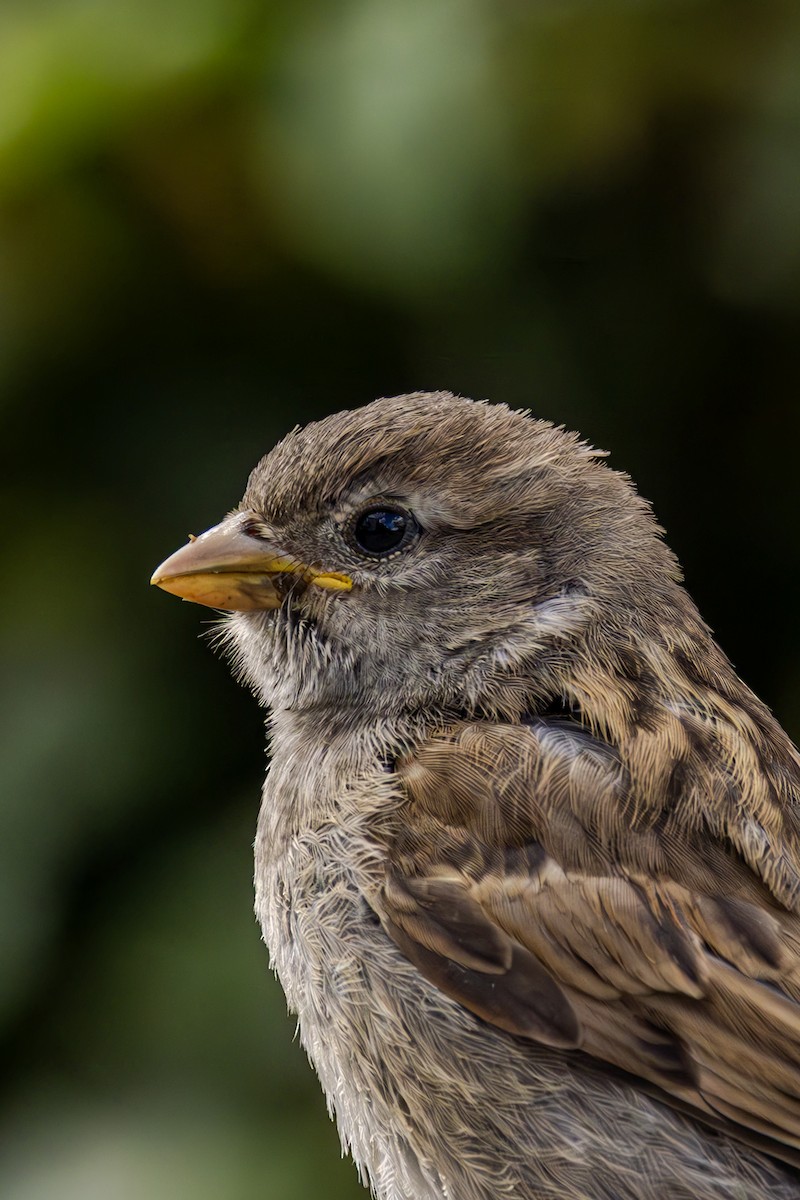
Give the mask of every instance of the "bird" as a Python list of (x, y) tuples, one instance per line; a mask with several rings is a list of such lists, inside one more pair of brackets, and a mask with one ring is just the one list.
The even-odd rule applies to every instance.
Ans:
[(163, 562), (151, 581), (176, 596), (221, 610), (221, 638), (234, 670), (267, 710), (270, 757), (255, 841), (255, 906), (269, 953), (340, 1134), (365, 1183), (379, 1200), (781, 1200), (800, 1197), (800, 754), (765, 704), (741, 681), (692, 602), (649, 503), (578, 434), (507, 406), (436, 391), (377, 400), (290, 431), (255, 467), (234, 512)]

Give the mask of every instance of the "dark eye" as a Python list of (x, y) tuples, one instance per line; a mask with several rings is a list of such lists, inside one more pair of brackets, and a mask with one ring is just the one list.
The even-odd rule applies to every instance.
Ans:
[(374, 557), (384, 557), (399, 549), (411, 539), (418, 527), (411, 514), (399, 508), (384, 506), (376, 506), (366, 510), (357, 517), (353, 530), (354, 539), (359, 549)]

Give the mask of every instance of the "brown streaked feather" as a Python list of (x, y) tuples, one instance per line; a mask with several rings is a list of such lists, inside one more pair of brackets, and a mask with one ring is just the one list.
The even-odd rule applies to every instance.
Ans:
[[(638, 728), (622, 746), (610, 746), (574, 722), (538, 719), (519, 725), (475, 722), (457, 727), (429, 741), (397, 768), (408, 798), (405, 827), (392, 846), (379, 906), (386, 929), (425, 977), (477, 1015), (516, 1035), (585, 1052), (644, 1080), (715, 1124), (730, 1122), (793, 1162), (800, 1145), (800, 919), (794, 910), (796, 878), (800, 879), (796, 811), (782, 800), (766, 769), (759, 780), (759, 747), (725, 701), (702, 721), (714, 729), (705, 748), (686, 732), (695, 718), (653, 715), (651, 736)], [(665, 785), (683, 763), (679, 797)], [(651, 792), (642, 791), (640, 778), (655, 781)], [(736, 804), (729, 787), (737, 772)]]
[(395, 924), (411, 938), (434, 953), (466, 968), (490, 974), (503, 974), (510, 969), (513, 952), (512, 941), (485, 914), (478, 903), (470, 896), (467, 883), (459, 880), (408, 878), (395, 875), (388, 878), (385, 891), (387, 904), (391, 908)]
[[(620, 995), (648, 994), (654, 991), (676, 992), (697, 997), (703, 995), (707, 973), (698, 938), (669, 913), (678, 897), (654, 896), (650, 906), (643, 897), (644, 886), (619, 877), (557, 878), (558, 868), (553, 864), (542, 887), (529, 889), (515, 899), (508, 896), (508, 890), (494, 879), (475, 890), (485, 895), (484, 905), (498, 924), (540, 958), (557, 976), (563, 972), (559, 961), (562, 952), (589, 968), (593, 977)], [(592, 994), (592, 978), (585, 981), (585, 990)]]
[(445, 993), (494, 1025), (518, 1036), (529, 1037), (543, 1045), (571, 1049), (579, 1045), (579, 1024), (573, 1008), (564, 991), (525, 948), (515, 945), (508, 970), (501, 976), (465, 967), (417, 942), (390, 919), (385, 919), (385, 926), (398, 945), (419, 970)]

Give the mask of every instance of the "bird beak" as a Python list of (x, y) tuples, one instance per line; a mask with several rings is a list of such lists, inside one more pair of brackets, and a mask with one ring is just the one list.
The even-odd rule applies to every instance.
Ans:
[(188, 543), (165, 560), (156, 570), (151, 579), (151, 583), (181, 598), (214, 608), (235, 611), (273, 610), (281, 605), (282, 595), (276, 583), (280, 576), (293, 576), (320, 587), (342, 591), (350, 590), (353, 585), (349, 576), (314, 569), (285, 554), (275, 543), (249, 531), (259, 519), (253, 511), (235, 514)]

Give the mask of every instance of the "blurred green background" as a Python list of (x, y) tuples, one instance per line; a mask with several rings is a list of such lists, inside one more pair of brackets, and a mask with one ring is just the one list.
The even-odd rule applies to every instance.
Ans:
[(2, 829), (0, 833), (0, 1029), (3, 1051), (0, 1193), (6, 1200), (300, 1200), (362, 1196), (298, 1045), (251, 916), (251, 847), (263, 768), (262, 714), (203, 641), (204, 612), (147, 589), (154, 564), (237, 502), (250, 466), (292, 424), (410, 388), (444, 388), (507, 402), (581, 429), (652, 498), (703, 611), (748, 682), (800, 733), (800, 633), (797, 628), (800, 327), (800, 9), (795, 1), (357, 0), (4, 0), (0, 14), (0, 412), (2, 416)]

